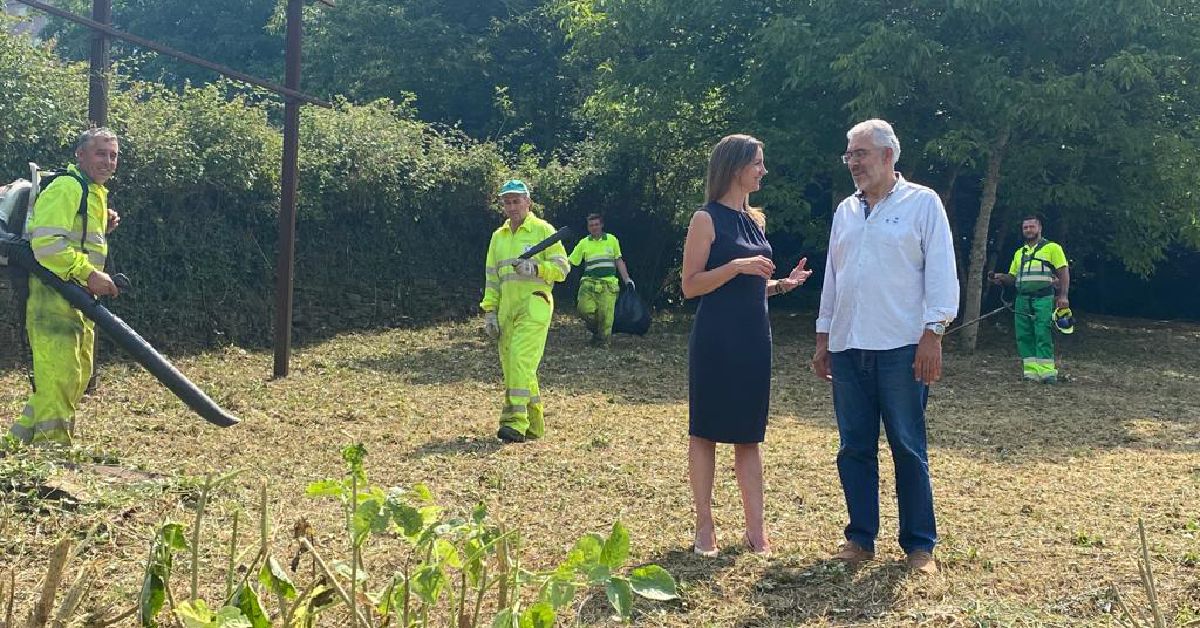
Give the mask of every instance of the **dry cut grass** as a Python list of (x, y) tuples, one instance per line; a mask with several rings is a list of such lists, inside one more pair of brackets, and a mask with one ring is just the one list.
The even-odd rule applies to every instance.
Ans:
[[(665, 315), (646, 338), (619, 337), (610, 351), (588, 349), (581, 325), (559, 314), (541, 371), (550, 432), (541, 442), (501, 447), (493, 438), (502, 385), (493, 349), (470, 323), (346, 336), (296, 351), (292, 377), (271, 381), (269, 354), (229, 348), (178, 360), (180, 368), (243, 418), (242, 425), (224, 431), (205, 425), (137, 367), (110, 365), (101, 392), (84, 403), (80, 431), (84, 448), (116, 467), (141, 471), (116, 476), (28, 462), (3, 467), (10, 485), (0, 501), (0, 574), (15, 570), (19, 606), (29, 607), (55, 542), (66, 535), (83, 540), (83, 559), (93, 561), (101, 577), (84, 605), (92, 609), (135, 597), (151, 533), (164, 518), (187, 522), (201, 477), (243, 467), (246, 471), (210, 505), (202, 578), (212, 599), (233, 511), (253, 511), (259, 479), (267, 479), (278, 544), (289, 543), (292, 522), (307, 517), (331, 552), (342, 546), (337, 506), (302, 496), (307, 482), (341, 474), (339, 447), (358, 440), (366, 444), (371, 481), (385, 486), (425, 481), (443, 506), (464, 512), (479, 500), (525, 534), (527, 564), (549, 568), (583, 532), (605, 530), (619, 517), (630, 530), (635, 561), (660, 563), (678, 577), (685, 600), (679, 604), (638, 603), (635, 622), (647, 626), (1000, 625), (1113, 625), (1120, 621), (1113, 588), (1135, 609), (1147, 608), (1137, 571), (1137, 520), (1144, 517), (1162, 608), (1180, 625), (1200, 616), (1200, 326), (1109, 319), (1089, 320), (1060, 346), (1068, 380), (1055, 387), (1022, 383), (1008, 331), (989, 321), (978, 354), (947, 351), (945, 380), (934, 389), (929, 408), (929, 433), (943, 573), (933, 578), (909, 578), (898, 561), (894, 488), (883, 447), (883, 528), (878, 561), (852, 573), (826, 560), (840, 540), (846, 514), (833, 461), (837, 446), (828, 387), (806, 370), (813, 343), (811, 315), (776, 314), (773, 414), (765, 447), (768, 519), (776, 553), (770, 560), (736, 550), (743, 529), (730, 451), (720, 451), (716, 506), (723, 551), (717, 560), (692, 556), (690, 498), (686, 483), (686, 344), (690, 316)], [(20, 372), (0, 371), (0, 411), (9, 418), (20, 410), (25, 387)], [(392, 547), (385, 540), (366, 556), (368, 571), (383, 576), (396, 567)], [(599, 608), (582, 616), (586, 624), (608, 622)]]

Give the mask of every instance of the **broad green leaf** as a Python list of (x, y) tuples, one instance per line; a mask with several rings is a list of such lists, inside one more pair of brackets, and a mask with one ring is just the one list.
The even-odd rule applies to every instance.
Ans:
[(324, 496), (345, 497), (348, 492), (344, 484), (341, 480), (331, 479), (325, 479), (308, 484), (305, 491), (306, 495), (311, 497)]
[(383, 507), (383, 503), (374, 499), (360, 502), (355, 510), (352, 522), (352, 526), (355, 545), (361, 545), (372, 531), (383, 532), (387, 530), (390, 523), (390, 517), (388, 513)]
[(632, 592), (629, 580), (619, 577), (614, 577), (608, 581), (606, 588), (606, 594), (609, 601), (619, 617), (624, 620), (628, 620), (632, 611)]
[(269, 591), (276, 595), (281, 595), (288, 600), (295, 600), (297, 596), (297, 591), (288, 574), (278, 562), (275, 557), (271, 555), (260, 569), (259, 582)]
[(617, 570), (626, 562), (629, 552), (629, 534), (619, 520), (614, 523), (609, 537), (604, 543), (599, 561), (611, 570)]
[(569, 579), (563, 579), (556, 577), (552, 577), (546, 583), (542, 592), (542, 599), (550, 604), (553, 609), (558, 610), (572, 603), (576, 590), (575, 586)]
[(585, 573), (590, 584), (596, 585), (603, 584), (609, 580), (612, 574), (608, 567), (603, 565), (595, 565)]
[(585, 573), (598, 563), (601, 555), (603, 541), (600, 536), (593, 533), (581, 537), (575, 544), (563, 564), (567, 568)]
[(427, 525), (432, 522), (436, 521), (441, 517), (443, 510), (440, 506), (434, 505), (427, 505), (419, 508), (423, 520)]
[(646, 565), (630, 570), (629, 578), (632, 589), (638, 595), (648, 599), (663, 601), (678, 599), (679, 597), (675, 580), (668, 571), (658, 565)]
[(472, 509), (472, 519), (477, 525), (481, 525), (486, 520), (488, 512), (485, 504), (481, 502)]
[(428, 486), (422, 483), (419, 483), (412, 486), (412, 493), (416, 500), (427, 503), (433, 500), (432, 494)]
[(240, 609), (234, 607), (226, 606), (218, 610), (215, 620), (216, 624), (216, 628), (256, 628), (252, 622), (244, 616)]
[(149, 628), (157, 626), (155, 618), (165, 602), (165, 587), (163, 579), (156, 573), (152, 571), (146, 574), (139, 597), (138, 618), (140, 625), (144, 628)]
[(519, 628), (518, 622), (514, 616), (511, 608), (506, 608), (498, 612), (492, 623), (492, 628)]
[(190, 601), (185, 600), (174, 610), (175, 614), (181, 619), (186, 628), (213, 628), (215, 625), (215, 616), (208, 608), (206, 604), (203, 600), (197, 600), (193, 606)]
[(462, 568), (462, 561), (458, 550), (451, 542), (440, 538), (435, 541), (435, 555), (441, 563), (448, 565), (453, 568), (458, 569)]
[(242, 614), (241, 610), (235, 607), (227, 606), (223, 607), (215, 614), (209, 609), (203, 600), (197, 600), (194, 606), (188, 601), (183, 602), (173, 611), (181, 620), (186, 628), (254, 628), (253, 624)]
[(519, 628), (553, 628), (555, 620), (555, 610), (546, 602), (538, 602), (527, 609), (522, 613), (519, 623)]
[(405, 504), (401, 504), (392, 502), (390, 505), (391, 514), (394, 521), (401, 531), (404, 536), (413, 539), (424, 529), (424, 519), (421, 512), (416, 508)]
[(260, 599), (252, 586), (244, 585), (237, 590), (231, 604), (239, 609), (253, 628), (271, 628), (271, 623), (267, 614), (263, 608)]
[(447, 581), (447, 576), (440, 566), (428, 565), (422, 565), (412, 577), (412, 592), (425, 602), (432, 605), (437, 601)]

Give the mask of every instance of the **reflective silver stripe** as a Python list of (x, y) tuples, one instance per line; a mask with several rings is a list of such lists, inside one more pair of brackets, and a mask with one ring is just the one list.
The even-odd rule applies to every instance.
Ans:
[(488, 289), (498, 290), (500, 287), (500, 281), (485, 281), (485, 290)]
[(508, 259), (502, 260), (496, 263), (496, 266), (499, 267), (510, 266), (520, 260), (520, 258), (512, 258)]
[(72, 427), (73, 421), (61, 419), (51, 419), (35, 424), (33, 431), (36, 433), (45, 433), (55, 431), (63, 431), (69, 433), (72, 431)]
[(511, 273), (502, 276), (500, 279), (501, 283), (514, 282), (528, 282), (535, 283), (540, 285), (549, 286), (549, 283), (539, 277), (527, 277), (515, 273)]
[(32, 404), (26, 404), (22, 412), (22, 416), (30, 418), (34, 418), (34, 410)]
[(1050, 358), (1044, 359), (1035, 359), (1035, 363), (1045, 366), (1049, 366), (1054, 367), (1055, 363), (1054, 359)]
[(86, 240), (87, 242), (99, 245), (104, 245), (106, 241), (104, 234), (92, 233), (87, 236)]
[(549, 256), (548, 259), (554, 261), (568, 261), (567, 257), (563, 255), (552, 255), (554, 256)]
[[(69, 436), (72, 431), (72, 421), (59, 419), (54, 419), (36, 423), (32, 428), (15, 422), (10, 428), (10, 433), (24, 444), (30, 444), (38, 434), (49, 434), (55, 432), (63, 432)], [(48, 440), (57, 440), (50, 437)]]
[(488, 277), (494, 277), (498, 276), (498, 269), (491, 267), (485, 267), (485, 275)]
[(586, 260), (585, 261), (586, 264), (590, 264), (600, 262), (615, 262), (616, 258), (612, 257), (604, 256), (606, 257), (593, 257)]
[(564, 257), (560, 256), (556, 256), (549, 259), (558, 267), (558, 268), (564, 272), (564, 274), (569, 274), (570, 270), (570, 266), (569, 261)]
[(50, 236), (66, 236), (78, 240), (81, 236), (81, 232), (73, 232), (67, 229), (59, 227), (51, 227), (44, 226), (34, 228), (29, 237), (34, 238)]
[(60, 253), (68, 249), (70, 245), (68, 241), (64, 239), (58, 239), (53, 242), (45, 246), (34, 249), (35, 258), (40, 258)]
[(530, 397), (529, 404), (532, 405), (541, 404), (542, 401), (540, 395), (535, 395)]
[(599, 268), (615, 268), (615, 263), (611, 262), (599, 262), (597, 263), (589, 263), (585, 266), (585, 270), (591, 270)]
[(507, 389), (506, 394), (509, 397), (524, 397), (528, 398), (530, 395), (530, 389)]
[(107, 257), (103, 254), (95, 251), (88, 251), (88, 259), (91, 264), (98, 269), (103, 269)]
[(31, 443), (34, 435), (33, 429), (18, 423), (14, 423), (9, 430), (10, 434), (19, 441), (25, 444)]
[(1038, 363), (1039, 359), (1034, 357), (1026, 357), (1028, 358), (1023, 358), (1023, 364), (1027, 365), (1034, 364)]

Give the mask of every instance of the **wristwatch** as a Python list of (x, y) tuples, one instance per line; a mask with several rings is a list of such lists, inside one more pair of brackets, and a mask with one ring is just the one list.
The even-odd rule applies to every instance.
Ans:
[(939, 322), (926, 323), (925, 328), (933, 333), (938, 336), (942, 336), (946, 333), (947, 329), (945, 323), (939, 321)]

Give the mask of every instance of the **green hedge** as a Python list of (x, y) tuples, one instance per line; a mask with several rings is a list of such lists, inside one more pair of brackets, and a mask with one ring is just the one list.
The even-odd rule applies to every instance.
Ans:
[[(474, 312), (482, 283), (482, 261), (488, 237), (501, 218), (492, 201), (493, 189), (511, 170), (499, 148), (415, 121), (412, 110), (385, 101), (357, 106), (340, 102), (332, 111), (306, 105), (302, 114), (295, 285), (295, 337), (300, 341), (316, 339), (341, 330), (419, 322)], [(110, 200), (125, 220), (111, 238), (114, 268), (131, 276), (137, 289), (113, 302), (113, 310), (159, 346), (268, 343), (271, 335), (281, 148), (280, 105), (256, 95), (236, 95), (231, 85), (217, 84), (176, 93), (154, 85), (124, 82), (111, 95), (110, 125), (121, 135), (122, 157)], [(27, 40), (0, 34), (0, 77), (5, 92), (0, 101), (0, 179), (20, 177), (30, 159), (46, 166), (71, 161), (70, 142), (86, 116), (86, 79), (83, 67), (63, 66), (50, 51), (31, 46)], [(0, 320), (11, 321), (11, 311), (3, 311)]]

